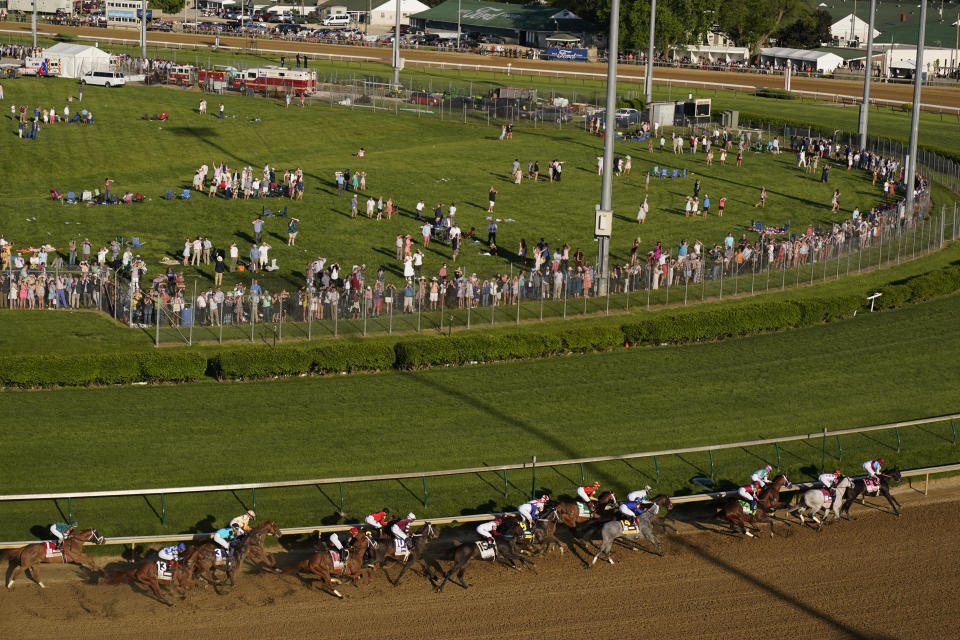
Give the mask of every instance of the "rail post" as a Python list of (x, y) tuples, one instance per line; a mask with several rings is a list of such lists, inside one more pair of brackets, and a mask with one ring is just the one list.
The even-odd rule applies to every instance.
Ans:
[(581, 485), (585, 484), (585, 477), (584, 472), (583, 463), (579, 463), (579, 467), (581, 479)]
[(508, 482), (507, 471), (505, 468), (503, 472), (504, 496), (507, 497), (508, 495)]
[(68, 520), (71, 521), (73, 520), (72, 505), (72, 498), (68, 498)]
[(165, 498), (165, 494), (161, 494), (161, 524), (165, 526), (165, 517), (166, 513)]
[(826, 441), (826, 436), (827, 430), (825, 426), (823, 429), (822, 441), (822, 445), (821, 468), (821, 473), (823, 473), (825, 468)]
[(952, 430), (952, 443), (956, 445), (957, 439), (957, 430), (955, 422), (952, 418), (950, 422)]
[(712, 449), (708, 450), (710, 461), (710, 469), (711, 467), (710, 476), (712, 481), (715, 477), (715, 463), (713, 454)]
[(841, 441), (839, 436), (836, 436), (836, 440), (838, 448), (839, 454), (839, 460), (842, 461), (843, 459), (843, 449)]
[(897, 450), (898, 454), (901, 450), (901, 446), (902, 442), (901, 439), (901, 435), (899, 427), (896, 427), (895, 430), (897, 438)]
[(658, 458), (657, 456), (653, 456), (655, 467), (656, 479), (659, 484), (660, 478), (660, 468)]
[(252, 508), (255, 512), (256, 510), (257, 505), (256, 494), (256, 490), (254, 487), (251, 491), (252, 495)]
[[(427, 477), (422, 475), (423, 495), (423, 502), (425, 508), (428, 503), (428, 498)], [(442, 313), (441, 316), (442, 318)]]
[(531, 497), (536, 497), (536, 458), (535, 454), (532, 458), (532, 478)]
[(342, 512), (344, 508), (344, 497), (343, 484), (341, 481), (339, 484), (339, 497), (340, 511)]
[(777, 460), (777, 469), (779, 470), (782, 468), (781, 463), (781, 452), (780, 447), (778, 442), (775, 442), (774, 444), (776, 452)]

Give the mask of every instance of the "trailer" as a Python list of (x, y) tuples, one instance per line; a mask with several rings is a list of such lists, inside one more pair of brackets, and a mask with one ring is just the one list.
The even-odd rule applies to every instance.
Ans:
[(232, 88), (242, 91), (306, 94), (311, 94), (315, 92), (317, 87), (317, 77), (315, 71), (304, 69), (291, 69), (275, 66), (265, 66), (267, 67), (250, 68), (234, 76)]
[(200, 69), (197, 73), (197, 81), (206, 89), (210, 91), (221, 91), (233, 87), (234, 77), (241, 72), (234, 68), (217, 65), (212, 69)]

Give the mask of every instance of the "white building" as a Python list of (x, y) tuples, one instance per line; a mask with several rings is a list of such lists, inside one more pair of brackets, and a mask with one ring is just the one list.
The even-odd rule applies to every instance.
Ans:
[[(73, 4), (72, 0), (36, 0), (36, 9), (39, 14), (54, 14), (58, 12), (66, 14), (71, 14), (73, 10)], [(34, 0), (9, 0), (6, 8), (10, 11), (19, 11), (32, 13), (33, 9)]]
[(96, 47), (78, 44), (59, 43), (43, 51), (42, 57), (59, 66), (60, 76), (70, 78), (79, 78), (88, 71), (100, 71), (111, 70), (111, 58), (110, 54)]
[[(319, 13), (325, 17), (330, 14), (347, 13), (354, 21), (376, 27), (391, 27), (395, 25), (395, 20), (397, 0), (328, 0), (324, 2), (319, 2), (317, 8)], [(418, 13), (428, 10), (430, 7), (419, 0), (400, 0), (401, 24), (410, 24), (409, 16)]]
[[(139, 28), (140, 24), (140, 17), (143, 9), (147, 9), (147, 0), (106, 0), (104, 7), (108, 26), (118, 26), (134, 28)], [(152, 12), (148, 10), (148, 19)]]
[[(831, 25), (831, 36), (843, 43), (856, 41), (857, 40), (864, 43), (867, 41), (867, 36), (869, 28), (869, 23), (851, 14), (849, 14)], [(882, 33), (878, 30), (874, 29), (873, 34), (874, 40)], [(851, 25), (851, 18), (853, 21)]]
[(776, 68), (784, 68), (789, 61), (796, 71), (816, 71), (824, 73), (832, 73), (837, 67), (842, 65), (844, 61), (842, 57), (830, 52), (779, 47), (771, 47), (759, 49), (759, 60), (762, 65), (770, 65)]

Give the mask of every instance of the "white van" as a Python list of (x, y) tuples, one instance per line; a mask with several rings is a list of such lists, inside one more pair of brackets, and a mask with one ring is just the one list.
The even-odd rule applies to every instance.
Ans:
[(116, 86), (121, 86), (125, 84), (125, 78), (123, 73), (110, 71), (90, 71), (83, 75), (81, 79), (81, 84), (87, 84), (107, 87)]
[(329, 16), (322, 21), (322, 26), (330, 26), (339, 27), (348, 26), (351, 22), (349, 15), (344, 13), (345, 14), (337, 14)]

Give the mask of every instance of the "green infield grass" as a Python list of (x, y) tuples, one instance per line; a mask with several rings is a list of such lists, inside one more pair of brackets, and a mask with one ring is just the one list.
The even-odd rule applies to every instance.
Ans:
[[(960, 298), (956, 295), (894, 312), (859, 315), (847, 321), (812, 328), (701, 345), (640, 349), (461, 368), (249, 383), (221, 383), (3, 393), (0, 415), (4, 428), (4, 493), (137, 488), (284, 480), (427, 470), (579, 457), (728, 442), (871, 424), (954, 412), (960, 372), (948, 356), (960, 349)], [(651, 460), (586, 465), (583, 477), (619, 491), (648, 483), (670, 494), (694, 490), (692, 477), (714, 473), (719, 487), (732, 487), (755, 467), (774, 463), (796, 480), (811, 479), (823, 465), (855, 473), (863, 459), (877, 455), (906, 468), (957, 461), (957, 451), (948, 423), (901, 430), (901, 442), (891, 430), (828, 440), (825, 451), (818, 439), (781, 446), (779, 461), (774, 446), (717, 452), (712, 463), (706, 454), (660, 458), (659, 473)], [(0, 539), (23, 539), (70, 511), (82, 524), (98, 526), (108, 535), (170, 532), (209, 528), (254, 502), (249, 492), (141, 498), (0, 503)], [(426, 500), (422, 480), (344, 485), (343, 505), (349, 522), (382, 505), (423, 515), (448, 515), (517, 505), (535, 488), (531, 473), (515, 471), (505, 479), (498, 473), (428, 480)], [(257, 491), (257, 510), (289, 526), (336, 521), (341, 505), (338, 485)], [(536, 472), (536, 488), (557, 495), (572, 492), (582, 476), (577, 466)]]

